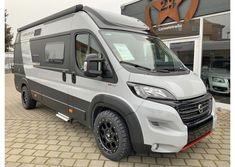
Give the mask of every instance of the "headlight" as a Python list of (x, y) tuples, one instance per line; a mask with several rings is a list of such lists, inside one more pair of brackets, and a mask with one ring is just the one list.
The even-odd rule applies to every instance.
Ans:
[(129, 86), (134, 93), (138, 96), (145, 99), (150, 98), (165, 99), (169, 99), (174, 100), (175, 98), (172, 94), (168, 92), (168, 91), (161, 88), (159, 88), (143, 85), (132, 83), (128, 83)]
[(215, 82), (221, 83), (225, 83), (225, 80), (223, 78), (213, 77), (212, 76), (212, 81)]

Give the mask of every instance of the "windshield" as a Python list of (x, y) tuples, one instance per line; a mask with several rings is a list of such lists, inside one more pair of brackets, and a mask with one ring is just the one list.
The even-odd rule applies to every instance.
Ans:
[(217, 60), (212, 63), (212, 68), (220, 68), (230, 70), (230, 61), (228, 60)]
[(146, 70), (147, 69), (154, 71), (162, 70), (173, 71), (177, 69), (182, 69), (186, 70), (184, 65), (172, 51), (162, 42), (158, 38), (148, 35), (135, 33), (119, 31), (104, 30), (100, 32), (117, 58), (121, 63), (132, 65), (136, 65), (136, 67), (141, 67)]

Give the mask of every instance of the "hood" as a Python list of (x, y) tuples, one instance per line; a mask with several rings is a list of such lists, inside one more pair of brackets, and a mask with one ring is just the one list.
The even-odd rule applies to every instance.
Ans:
[(143, 74), (140, 74), (132, 73), (131, 72), (129, 81), (135, 83), (143, 84), (156, 87), (163, 88), (169, 91), (178, 100), (188, 99), (200, 96), (204, 94), (207, 92), (204, 84), (200, 78), (195, 74), (191, 72), (190, 73), (190, 74), (183, 75), (165, 76), (141, 75)]
[(209, 76), (216, 77), (226, 78), (229, 79), (230, 77), (230, 71), (226, 70), (227, 69), (215, 68), (211, 68), (208, 73)]

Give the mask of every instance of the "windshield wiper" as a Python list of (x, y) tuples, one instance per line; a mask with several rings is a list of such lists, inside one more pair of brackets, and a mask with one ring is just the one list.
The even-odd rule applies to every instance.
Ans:
[(129, 62), (124, 61), (120, 61), (121, 64), (125, 64), (133, 66), (137, 68), (139, 68), (150, 71), (154, 71), (153, 70), (147, 67), (146, 67), (136, 64)]
[(150, 71), (151, 72), (156, 72), (165, 73), (169, 73), (173, 71), (186, 71), (187, 69), (182, 66), (181, 66), (177, 68), (163, 68), (155, 69), (151, 69), (147, 67), (136, 64), (130, 62), (124, 61), (120, 61), (121, 64), (125, 64), (133, 66), (137, 68), (139, 68)]
[(154, 71), (164, 73), (168, 73), (171, 72), (167, 69), (157, 69)]
[(188, 70), (185, 66), (181, 65), (179, 67), (175, 68), (175, 70), (180, 71), (187, 71)]
[(175, 71), (187, 71), (187, 69), (185, 68), (180, 67), (178, 68), (174, 68)]
[(174, 68), (168, 67), (170, 68), (161, 68), (157, 69), (157, 72), (165, 72), (168, 73), (166, 72), (180, 71), (186, 71), (187, 69), (185, 67), (181, 66), (180, 67)]

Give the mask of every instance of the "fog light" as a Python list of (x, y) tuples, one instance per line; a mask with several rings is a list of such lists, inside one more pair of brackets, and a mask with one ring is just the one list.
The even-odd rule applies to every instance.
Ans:
[(159, 144), (156, 143), (152, 145), (151, 150), (151, 151), (156, 152), (159, 147)]

